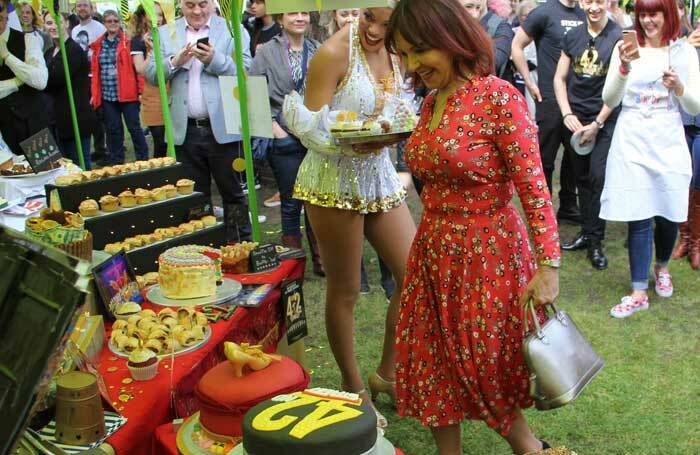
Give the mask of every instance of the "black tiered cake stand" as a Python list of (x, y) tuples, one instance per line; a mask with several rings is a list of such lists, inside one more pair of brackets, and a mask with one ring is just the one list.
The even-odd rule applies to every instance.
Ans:
[[(85, 217), (85, 228), (92, 233), (94, 250), (103, 250), (106, 244), (120, 242), (135, 235), (152, 233), (158, 228), (174, 227), (211, 213), (210, 200), (201, 193), (195, 192), (188, 195), (183, 195), (130, 208), (121, 208), (114, 212), (100, 212), (94, 217)], [(123, 191), (141, 188), (149, 190), (169, 184), (175, 185), (178, 180), (187, 177), (182, 164), (139, 171), (68, 186), (45, 185), (48, 201), (59, 201), (62, 209), (73, 212), (78, 212), (80, 203), (87, 199), (99, 200), (102, 196), (109, 195), (117, 196)], [(218, 248), (225, 243), (225, 231), (223, 223), (218, 222), (213, 226), (127, 251), (128, 260), (138, 275), (158, 270), (157, 260), (160, 254), (171, 247), (188, 244), (206, 245)]]

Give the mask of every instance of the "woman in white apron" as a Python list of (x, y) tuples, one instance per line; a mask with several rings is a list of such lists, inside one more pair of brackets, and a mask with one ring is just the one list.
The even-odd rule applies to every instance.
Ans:
[(629, 259), (633, 291), (611, 310), (611, 316), (624, 319), (638, 311), (648, 309), (648, 278), (653, 245), (656, 253), (655, 276), (655, 291), (661, 297), (670, 297), (674, 290), (668, 266), (677, 234), (677, 224), (686, 220), (688, 205), (688, 189), (692, 173), (691, 162), (678, 105), (690, 114), (700, 113), (700, 73), (696, 51), (684, 40), (677, 40), (680, 34), (680, 23), (674, 0), (638, 0), (635, 4), (635, 29), (639, 43), (639, 59), (634, 59), (634, 46), (620, 42), (613, 54), (603, 93), (604, 103), (613, 108), (622, 102), (622, 108), (613, 136), (607, 164), (605, 185), (601, 198), (601, 219), (628, 222)]

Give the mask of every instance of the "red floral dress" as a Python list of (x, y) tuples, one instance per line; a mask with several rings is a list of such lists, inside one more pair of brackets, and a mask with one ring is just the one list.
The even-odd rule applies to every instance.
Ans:
[(397, 328), (397, 406), (400, 415), (416, 417), (426, 426), (444, 426), (458, 423), (464, 419), (479, 419), (503, 435), (509, 433), (515, 410), (533, 405), (529, 395), (529, 373), (522, 354), (523, 320), (518, 300), (536, 269), (526, 227), (518, 210), (511, 200), (517, 187), (534, 240), (535, 255), (539, 261), (560, 259), (557, 226), (540, 160), (536, 127), (530, 117), (522, 95), (512, 86), (497, 78), (490, 76), (469, 81), (448, 99), (444, 115), (435, 131), (428, 129), (434, 104), (434, 96), (426, 98), (419, 124), (406, 145), (406, 159), (413, 173), (425, 183), (422, 197), (424, 212), (410, 255)]

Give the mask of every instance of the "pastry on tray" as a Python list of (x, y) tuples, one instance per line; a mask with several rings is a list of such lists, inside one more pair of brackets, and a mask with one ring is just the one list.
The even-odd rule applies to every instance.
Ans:
[(136, 200), (139, 205), (147, 204), (153, 201), (153, 196), (151, 192), (151, 191), (140, 188), (139, 188), (135, 190), (135, 192)]
[(177, 196), (178, 192), (177, 188), (173, 185), (169, 184), (162, 187), (161, 188), (165, 191), (167, 199), (168, 198), (173, 198)]
[(118, 210), (119, 206), (119, 199), (111, 195), (106, 195), (101, 197), (99, 202), (101, 207), (101, 210), (105, 212), (114, 212)]
[(127, 190), (119, 193), (119, 199), (121, 207), (128, 208), (137, 206), (136, 196), (131, 191)]
[(216, 225), (216, 217), (212, 215), (207, 215), (203, 217), (202, 216), (201, 220), (204, 224), (205, 227), (210, 227)]
[(154, 201), (162, 201), (166, 199), (167, 197), (165, 189), (161, 188), (156, 188), (151, 191), (152, 196)]
[(195, 182), (189, 179), (181, 179), (176, 182), (176, 186), (179, 194), (183, 195), (187, 195), (192, 193), (194, 190), (194, 186)]
[(80, 203), (79, 208), (79, 212), (84, 216), (96, 216), (98, 212), (99, 208), (97, 201), (90, 199), (86, 199)]

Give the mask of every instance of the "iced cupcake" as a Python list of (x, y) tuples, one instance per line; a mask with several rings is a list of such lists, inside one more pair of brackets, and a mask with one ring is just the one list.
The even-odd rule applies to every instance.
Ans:
[(127, 366), (133, 379), (139, 381), (147, 381), (154, 378), (157, 375), (159, 359), (154, 351), (146, 348), (140, 348), (133, 351), (128, 357)]

